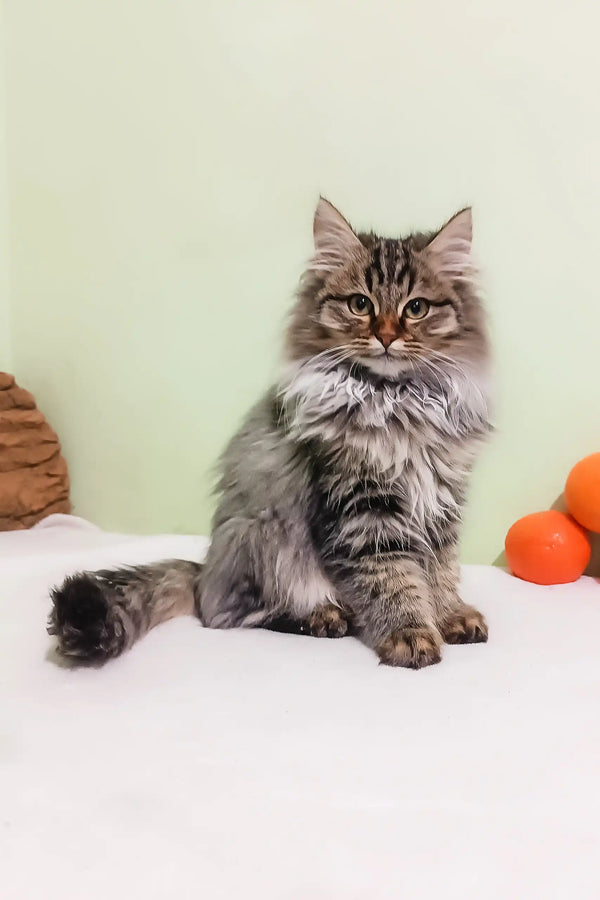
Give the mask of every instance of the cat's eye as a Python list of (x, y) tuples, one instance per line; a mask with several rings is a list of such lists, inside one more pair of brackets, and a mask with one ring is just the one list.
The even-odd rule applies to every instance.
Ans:
[(406, 317), (415, 320), (424, 318), (428, 312), (430, 307), (429, 302), (422, 298), (413, 298), (404, 308), (404, 313)]
[(354, 294), (348, 298), (348, 307), (353, 314), (359, 316), (366, 316), (370, 314), (372, 310), (372, 303), (366, 296), (359, 294)]

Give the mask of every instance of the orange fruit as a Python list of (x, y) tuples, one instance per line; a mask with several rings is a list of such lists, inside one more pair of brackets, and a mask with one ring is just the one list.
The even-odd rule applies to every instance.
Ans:
[(545, 585), (573, 582), (582, 575), (590, 559), (591, 549), (589, 540), (584, 530), (570, 516), (554, 510), (532, 513), (520, 519), (508, 531), (505, 541), (505, 550), (508, 563), (513, 574), (527, 581)]
[(570, 472), (565, 487), (565, 499), (570, 513), (577, 521), (587, 529), (594, 532), (600, 532), (600, 453), (594, 453), (579, 461)]

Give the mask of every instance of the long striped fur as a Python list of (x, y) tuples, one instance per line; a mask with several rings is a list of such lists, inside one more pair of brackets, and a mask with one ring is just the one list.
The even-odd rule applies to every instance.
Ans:
[(194, 613), (207, 627), (265, 627), (332, 636), (353, 633), (375, 650), (383, 663), (417, 668), (439, 661), (443, 642), (485, 641), (488, 629), (481, 615), (460, 601), (457, 546), (468, 479), (480, 445), (489, 432), (488, 343), (471, 254), (471, 213), (465, 209), (437, 233), (390, 240), (355, 232), (336, 209), (321, 199), (315, 218), (315, 254), (302, 281), (287, 333), (285, 361), (280, 380), (251, 411), (224, 454), (210, 549), (205, 565), (176, 561), (111, 572), (79, 573), (54, 590), (49, 627), (64, 655), (80, 661), (101, 662), (122, 652), (150, 628), (173, 615)]

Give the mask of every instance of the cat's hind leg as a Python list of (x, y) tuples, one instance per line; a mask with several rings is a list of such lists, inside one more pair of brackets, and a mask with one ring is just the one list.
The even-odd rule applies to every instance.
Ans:
[(206, 626), (217, 628), (244, 627), (263, 627), (275, 630), (324, 636), (343, 636), (348, 629), (347, 618), (339, 605), (334, 587), (324, 573), (305, 523), (269, 513), (255, 518), (232, 517), (215, 529), (203, 575), (203, 587), (200, 605), (201, 619)]
[(270, 630), (287, 633), (304, 634), (316, 637), (341, 638), (349, 634), (350, 621), (346, 612), (339, 607), (331, 603), (325, 603), (315, 608), (306, 618), (301, 618), (286, 616), (277, 617), (265, 623), (264, 627)]

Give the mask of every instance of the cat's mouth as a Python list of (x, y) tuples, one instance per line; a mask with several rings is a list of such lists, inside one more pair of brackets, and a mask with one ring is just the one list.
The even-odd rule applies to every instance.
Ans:
[(382, 347), (379, 353), (370, 352), (360, 357), (360, 363), (365, 367), (378, 374), (395, 375), (403, 374), (411, 369), (410, 363), (406, 356), (392, 349)]

